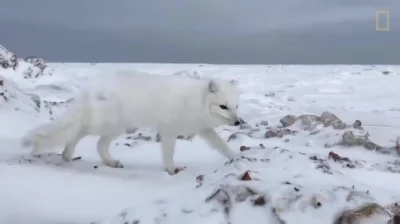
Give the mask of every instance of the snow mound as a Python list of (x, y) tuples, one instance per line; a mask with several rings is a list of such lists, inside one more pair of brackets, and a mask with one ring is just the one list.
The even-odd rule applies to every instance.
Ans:
[(31, 94), (27, 94), (20, 90), (14, 82), (10, 80), (3, 78), (5, 77), (0, 76), (0, 110), (11, 110), (29, 113), (35, 113), (39, 112), (42, 105), (40, 99), (37, 95)]
[(44, 60), (35, 56), (26, 57), (22, 60), (17, 58), (16, 55), (11, 52), (4, 47), (0, 45), (0, 64), (3, 69), (7, 70), (12, 67), (13, 72), (6, 72), (6, 74), (13, 75), (22, 75), (23, 79), (33, 80), (45, 76), (50, 76), (53, 74), (54, 70), (48, 66)]
[[(2, 68), (0, 68), (0, 109), (10, 111), (27, 113), (33, 115), (38, 115), (40, 112), (49, 118), (53, 117), (53, 111), (59, 108), (64, 109), (72, 99), (56, 99), (55, 101), (50, 99), (42, 99), (41, 88), (52, 88), (58, 92), (69, 91), (62, 86), (58, 86), (52, 82), (49, 86), (46, 82), (53, 80), (44, 80), (44, 84), (41, 79), (38, 85), (32, 82), (44, 76), (51, 76), (53, 71), (45, 62), (43, 59), (34, 56), (25, 58), (24, 60), (19, 59), (4, 47), (0, 45), (0, 63)], [(62, 95), (54, 91), (54, 95)]]
[(38, 95), (34, 93), (27, 93), (19, 88), (16, 83), (9, 79), (7, 79), (0, 75), (0, 110), (4, 113), (10, 112), (15, 113), (24, 113), (30, 115), (42, 115), (50, 119), (54, 119), (54, 115), (56, 115), (63, 112), (65, 109), (73, 99), (69, 99), (64, 101), (53, 102), (53, 101), (44, 100)]
[(54, 71), (53, 69), (50, 69), (44, 60), (35, 56), (32, 56), (24, 58), (24, 61), (31, 64), (31, 66), (27, 66), (29, 67), (23, 72), (24, 78), (30, 79), (35, 78), (37, 78), (41, 76), (51, 76)]
[(18, 65), (18, 61), (16, 55), (9, 51), (4, 47), (0, 45), (0, 66), (4, 69), (6, 69), (11, 68), (15, 70)]

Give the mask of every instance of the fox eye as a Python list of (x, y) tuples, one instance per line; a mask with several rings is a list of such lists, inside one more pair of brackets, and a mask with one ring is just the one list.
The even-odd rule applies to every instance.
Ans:
[(227, 106), (223, 105), (220, 105), (220, 108), (224, 110), (228, 109)]

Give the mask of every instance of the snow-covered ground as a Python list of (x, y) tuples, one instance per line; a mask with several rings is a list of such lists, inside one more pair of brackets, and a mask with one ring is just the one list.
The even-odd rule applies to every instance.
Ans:
[[(0, 223), (9, 224), (29, 223), (34, 224), (66, 223), (71, 224), (95, 223), (110, 224), (125, 223), (202, 224), (285, 223), (289, 224), (304, 223), (314, 224), (331, 223), (343, 210), (357, 208), (365, 203), (375, 202), (380, 205), (371, 205), (355, 215), (351, 212), (344, 218), (356, 220), (336, 223), (387, 223), (395, 209), (387, 207), (400, 200), (400, 160), (395, 147), (397, 138), (400, 134), (400, 102), (399, 98), (400, 66), (299, 66), (268, 65), (262, 66), (226, 65), (112, 64), (48, 64), (54, 70), (51, 75), (44, 75), (33, 79), (24, 77), (22, 70), (0, 69), (3, 82), (0, 91), (8, 90), (0, 100)], [(68, 164), (61, 162), (59, 154), (61, 148), (37, 158), (27, 156), (30, 150), (19, 147), (19, 139), (27, 130), (60, 114), (90, 76), (117, 69), (130, 69), (170, 75), (190, 75), (194, 77), (210, 77), (238, 80), (242, 94), (239, 109), (240, 115), (247, 124), (237, 127), (221, 127), (217, 129), (231, 147), (238, 151), (241, 147), (243, 158), (229, 162), (197, 138), (179, 140), (176, 147), (176, 163), (188, 168), (173, 177), (162, 170), (160, 152), (155, 133), (150, 130), (142, 130), (121, 136), (112, 145), (112, 155), (124, 163), (125, 169), (110, 168), (101, 164), (95, 148), (97, 137), (87, 137), (78, 144), (76, 154), (77, 160)], [(312, 114), (323, 117), (301, 116), (293, 125), (291, 116), (286, 117), (282, 123), (289, 122), (288, 127), (282, 128), (280, 119), (290, 114), (295, 117)], [(330, 113), (336, 115), (345, 125), (334, 119)]]

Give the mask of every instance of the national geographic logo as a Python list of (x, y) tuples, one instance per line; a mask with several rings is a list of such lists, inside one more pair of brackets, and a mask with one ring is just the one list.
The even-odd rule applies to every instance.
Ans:
[(379, 10), (381, 11), (376, 11), (376, 31), (390, 31), (390, 16), (389, 11)]

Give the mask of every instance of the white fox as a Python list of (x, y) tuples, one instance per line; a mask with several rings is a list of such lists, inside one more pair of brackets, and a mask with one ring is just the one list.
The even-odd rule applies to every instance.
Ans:
[(177, 173), (184, 168), (174, 165), (174, 151), (176, 139), (178, 135), (196, 134), (203, 138), (211, 147), (217, 150), (224, 156), (232, 160), (236, 155), (216, 132), (213, 128), (224, 124), (233, 126), (240, 124), (237, 114), (239, 93), (234, 82), (211, 79), (207, 80), (195, 79), (188, 77), (150, 74), (137, 72), (126, 72), (120, 71), (112, 74), (97, 76), (93, 82), (75, 99), (65, 113), (59, 118), (38, 127), (30, 131), (23, 137), (22, 142), (24, 146), (33, 145), (32, 155), (41, 152), (46, 148), (61, 145), (65, 146), (62, 156), (65, 161), (70, 161), (79, 140), (88, 135), (100, 136), (97, 145), (97, 150), (104, 164), (117, 168), (123, 168), (123, 164), (111, 156), (109, 152), (109, 146), (112, 140), (131, 128), (150, 128), (160, 133), (161, 139), (162, 156), (164, 169), (171, 175)]

